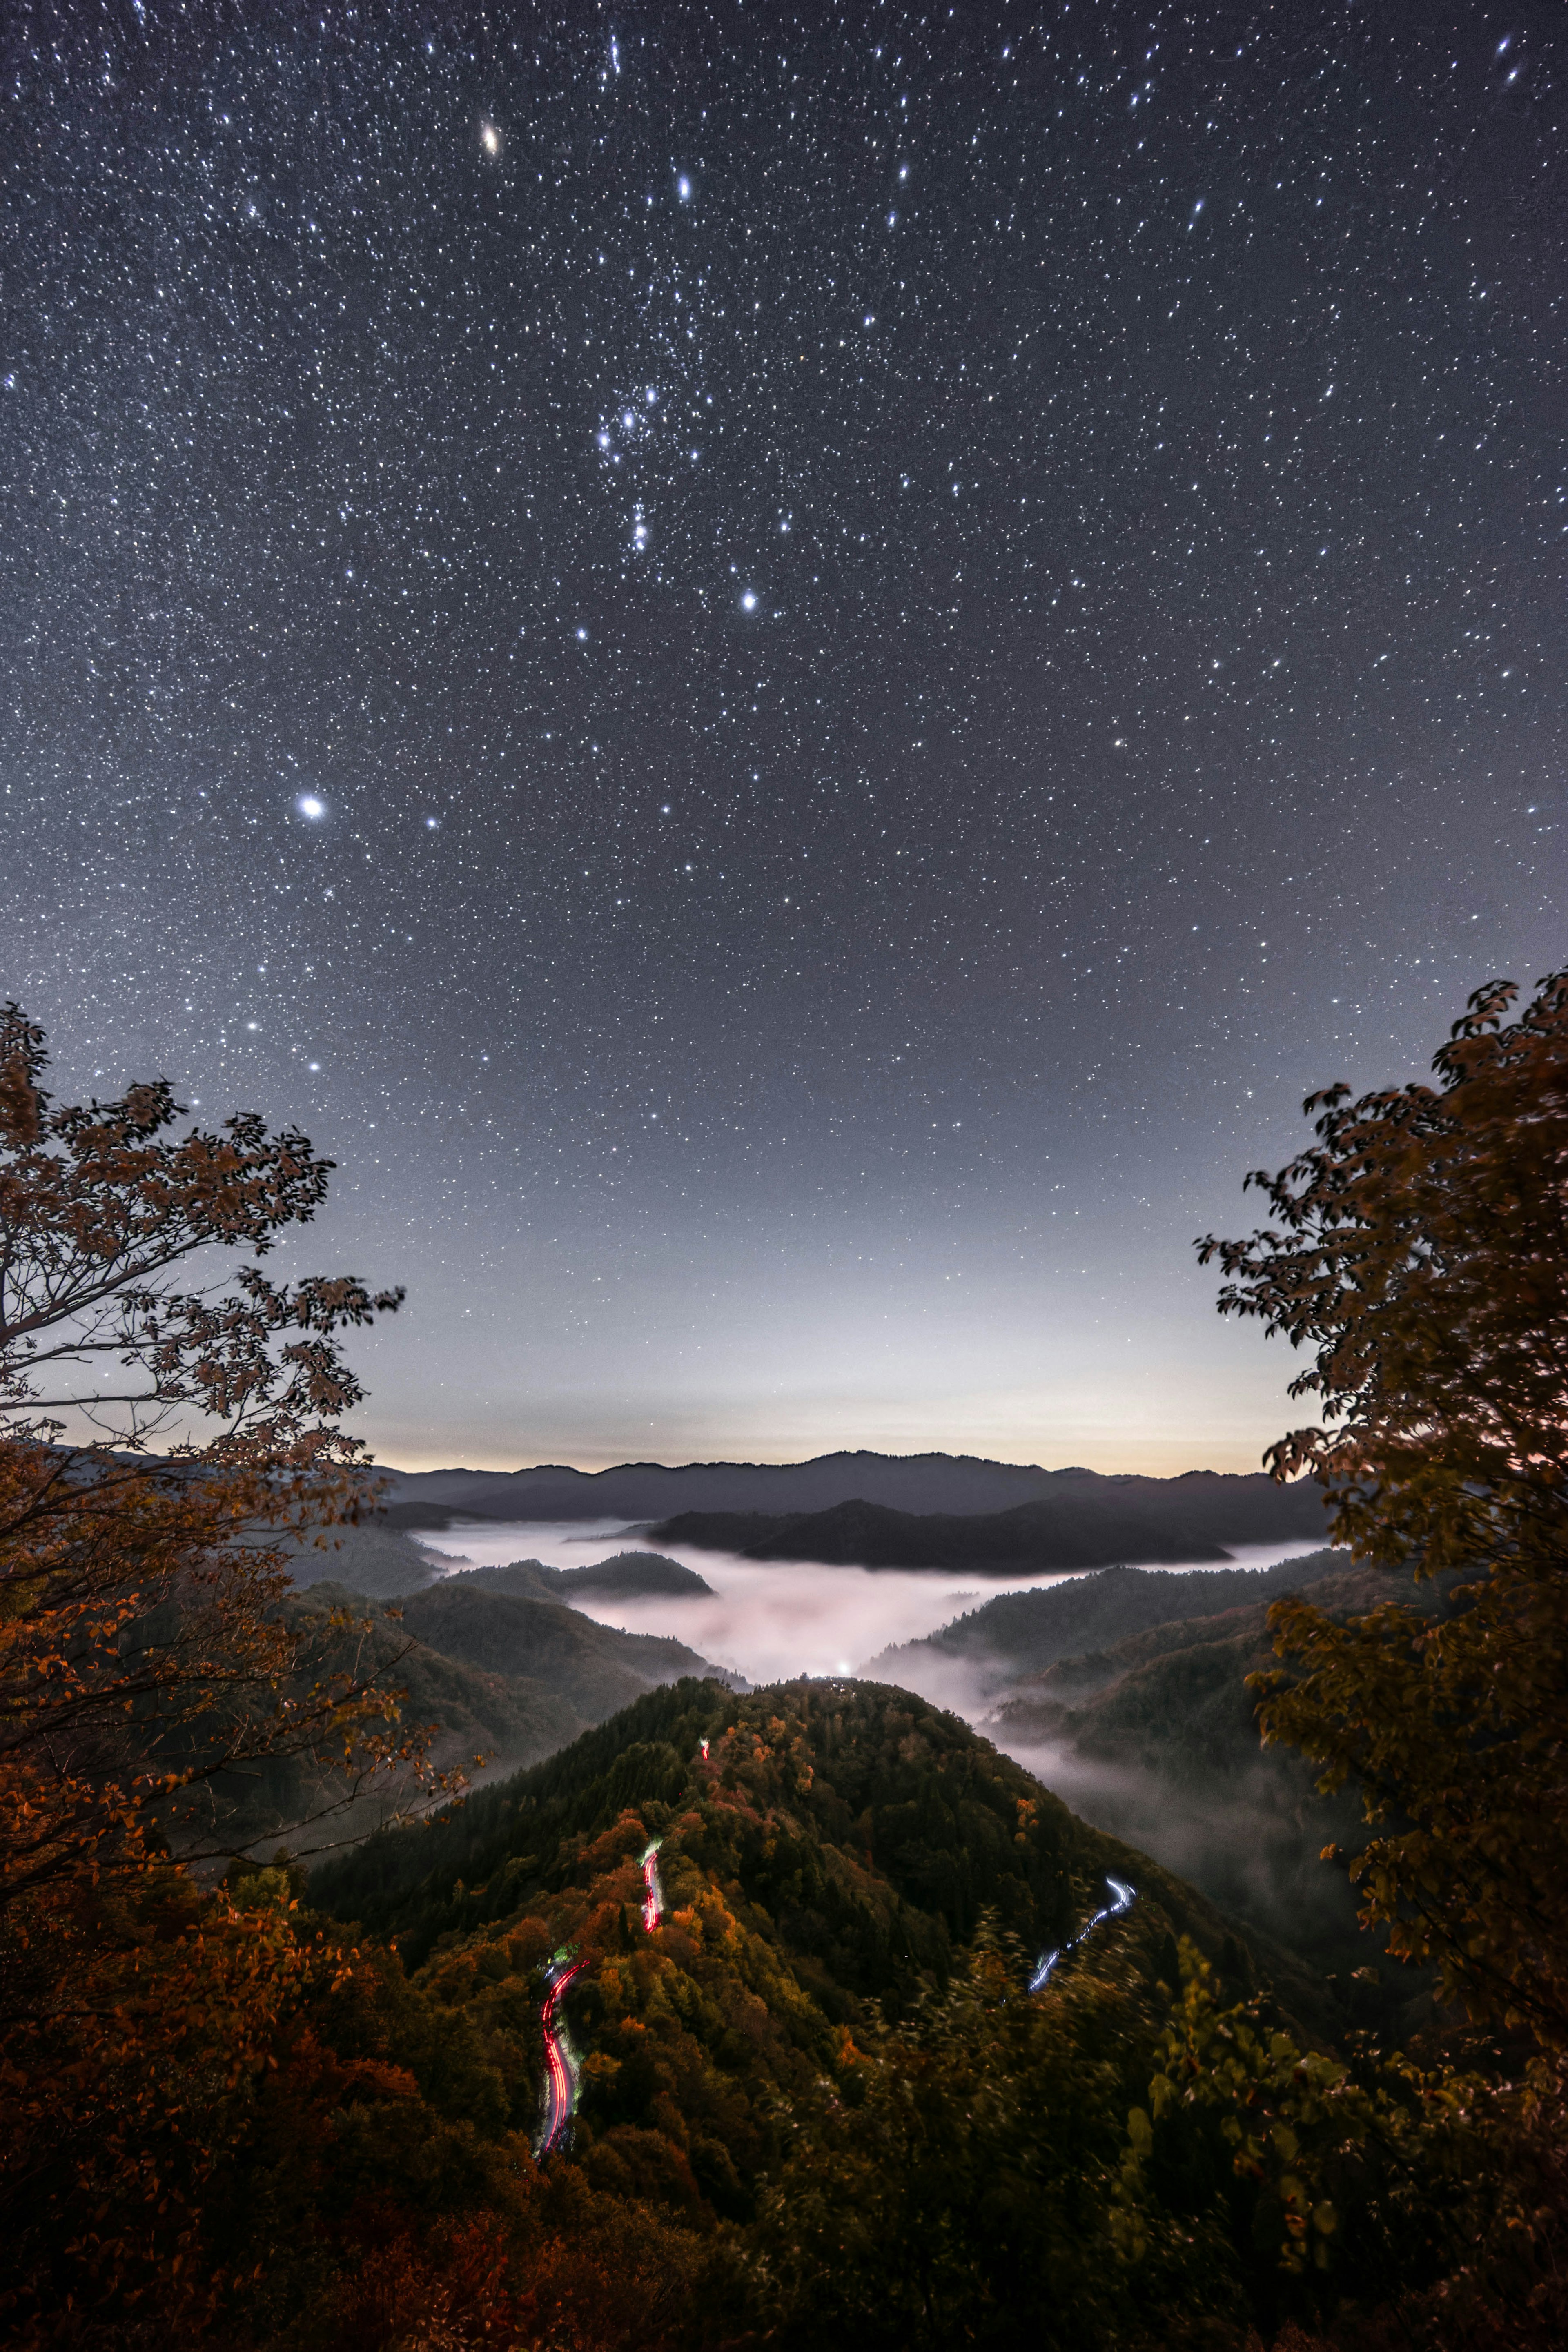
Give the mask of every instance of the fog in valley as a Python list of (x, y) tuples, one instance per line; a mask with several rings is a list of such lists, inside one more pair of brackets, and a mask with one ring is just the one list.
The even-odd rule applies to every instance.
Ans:
[[(922, 1660), (913, 1679), (875, 1663), (892, 1645), (921, 1639), (1004, 1591), (1041, 1590), (1072, 1580), (1059, 1572), (991, 1580), (960, 1572), (862, 1569), (807, 1561), (763, 1561), (657, 1540), (622, 1521), (461, 1523), (425, 1541), (428, 1549), (457, 1570), (533, 1559), (554, 1568), (575, 1568), (629, 1549), (655, 1550), (694, 1570), (713, 1588), (712, 1596), (572, 1596), (571, 1605), (595, 1620), (633, 1633), (676, 1636), (713, 1662), (759, 1684), (801, 1675), (866, 1675), (874, 1679), (905, 1681), (922, 1695), (974, 1720), (985, 1711), (992, 1690), (1013, 1672), (1001, 1661), (995, 1678), (972, 1670), (966, 1663)], [(1309, 1540), (1291, 1543), (1237, 1547), (1231, 1562), (1170, 1563), (1168, 1571), (1218, 1565), (1258, 1568), (1321, 1548)]]
[[(987, 1580), (944, 1571), (875, 1570), (809, 1561), (761, 1561), (655, 1539), (624, 1520), (461, 1524), (424, 1541), (453, 1571), (530, 1559), (570, 1570), (628, 1549), (655, 1549), (693, 1570), (713, 1589), (710, 1595), (571, 1595), (570, 1605), (599, 1622), (637, 1633), (674, 1635), (713, 1663), (760, 1685), (796, 1676), (848, 1675), (900, 1685), (965, 1718), (1080, 1815), (1193, 1880), (1254, 1930), (1321, 1948), (1329, 1966), (1353, 1932), (1353, 1908), (1343, 1875), (1317, 1864), (1319, 1833), (1303, 1842), (1301, 1809), (1311, 1776), (1299, 1759), (1271, 1754), (1247, 1764), (1233, 1754), (1202, 1756), (1206, 1740), (1196, 1726), (1169, 1725), (1152, 1748), (1140, 1738), (1080, 1744), (1077, 1726), (1050, 1740), (996, 1710), (1019, 1685), (1020, 1659), (903, 1650), (1006, 1591), (1039, 1591), (1075, 1580), (1073, 1573)], [(1321, 1549), (1303, 1541), (1237, 1547), (1228, 1567), (1259, 1569)], [(1185, 1561), (1152, 1574), (1222, 1565)], [(1216, 1605), (1233, 1607), (1233, 1587)]]

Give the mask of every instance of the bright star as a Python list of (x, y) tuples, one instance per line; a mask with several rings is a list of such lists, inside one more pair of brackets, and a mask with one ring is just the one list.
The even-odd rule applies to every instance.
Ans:
[(754, 610), (758, 601), (755, 593), (748, 590), (742, 596), (742, 608), (748, 612)]
[(326, 814), (325, 804), (318, 798), (307, 794), (300, 796), (296, 803), (297, 809), (301, 815), (311, 821), (321, 820)]

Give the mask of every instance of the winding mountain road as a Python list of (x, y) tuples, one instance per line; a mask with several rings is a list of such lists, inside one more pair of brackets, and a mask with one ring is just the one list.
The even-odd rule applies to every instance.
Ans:
[(1111, 1903), (1100, 1909), (1068, 1943), (1041, 1958), (1030, 1980), (1029, 1991), (1037, 1992), (1046, 1986), (1058, 1964), (1080, 1946), (1103, 1921), (1125, 1913), (1135, 1899), (1135, 1890), (1125, 1883), (1108, 1875), (1106, 1883), (1113, 1896)]
[(534, 2156), (542, 2157), (558, 2145), (575, 2106), (579, 2070), (575, 2053), (559, 2009), (562, 1999), (586, 1963), (555, 1960), (546, 1971), (546, 1997), (542, 2017), (546, 2063), (545, 2113)]
[(659, 1925), (663, 1909), (662, 1889), (656, 1858), (663, 1840), (656, 1839), (647, 1847), (642, 1857), (640, 1865), (645, 1887), (645, 1897), (643, 1906), (643, 1924), (646, 1931), (651, 1932)]
[[(560, 2146), (576, 2105), (580, 2068), (560, 2006), (565, 1994), (586, 1963), (571, 1959), (564, 1951), (551, 1962), (545, 1972), (546, 1995), (542, 2020), (546, 2065), (544, 2115), (534, 2152), (537, 2160)], [(659, 1926), (665, 1903), (656, 1858), (663, 1840), (654, 1839), (639, 1860), (645, 1892), (641, 1916), (645, 1931), (651, 1932)]]

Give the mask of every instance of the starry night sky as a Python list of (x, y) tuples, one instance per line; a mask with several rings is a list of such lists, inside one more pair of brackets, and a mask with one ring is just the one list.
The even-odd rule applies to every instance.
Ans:
[(332, 1207), (289, 1256), (409, 1285), (405, 1313), (356, 1352), (375, 1391), (363, 1431), (408, 1465), (947, 1447), (1104, 1468), (1248, 1467), (1283, 1423), (1289, 1360), (1215, 1317), (1191, 1236), (1251, 1223), (1239, 1176), (1297, 1148), (1309, 1086), (1415, 1075), (1477, 982), (1563, 961), (1567, 228), (1563, 11), (1417, 5), (982, 7), (249, 8), (104, 4), (9, 10), (1, 37), (0, 982), (50, 1028), (68, 1094), (164, 1070), (205, 1118), (244, 1105), (298, 1120), (342, 1163)]

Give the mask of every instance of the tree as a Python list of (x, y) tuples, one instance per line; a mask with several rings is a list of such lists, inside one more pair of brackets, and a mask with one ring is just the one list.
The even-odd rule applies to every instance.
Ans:
[[(400, 1303), (350, 1276), (274, 1283), (260, 1265), (282, 1229), (311, 1218), (332, 1170), (300, 1132), (272, 1133), (252, 1114), (171, 1136), (184, 1114), (162, 1079), (83, 1108), (52, 1100), (43, 1033), (14, 1003), (0, 1009), (0, 2226), (14, 2256), (12, 2297), (0, 2296), (9, 2339), (47, 2341), (59, 2295), (148, 2296), (167, 2324), (189, 2320), (196, 2193), (240, 2118), (279, 2021), (313, 1970), (350, 1965), (331, 1951), (309, 1957), (285, 1917), (245, 1906), (232, 1889), (205, 1893), (185, 1864), (232, 1849), (232, 1790), (289, 1759), (302, 1768), (318, 1819), (376, 1780), (426, 1800), (453, 1783), (428, 1769), (426, 1735), (399, 1727), (399, 1690), (357, 1667), (352, 1619), (289, 1616), (286, 1539), (356, 1516), (373, 1497), (375, 1474), (339, 1422), (363, 1392), (339, 1354), (339, 1334)], [(226, 1285), (220, 1250), (246, 1254)]]
[[(252, 1114), (168, 1139), (182, 1113), (165, 1080), (132, 1087), (120, 1101), (59, 1108), (47, 1092), (44, 1034), (13, 1004), (0, 1010), (0, 1914), (57, 1883), (142, 1866), (153, 1840), (190, 1853), (210, 1844), (221, 1814), (213, 1792), (265, 1760), (300, 1757), (334, 1769), (336, 1802), (376, 1774), (423, 1764), (421, 1748), (396, 1736), (397, 1692), (355, 1673), (342, 1618), (325, 1627), (341, 1662), (315, 1676), (304, 1637), (285, 1620), (281, 1537), (357, 1516), (373, 1491), (363, 1449), (338, 1423), (363, 1392), (340, 1356), (335, 1335), (398, 1306), (402, 1291), (373, 1293), (352, 1276), (274, 1284), (258, 1265), (282, 1227), (310, 1219), (332, 1169), (292, 1129), (275, 1136)], [(186, 1264), (226, 1248), (249, 1252), (233, 1284), (179, 1287)]]
[(1436, 1614), (1393, 1605), (1339, 1627), (1298, 1600), (1277, 1603), (1270, 1616), (1279, 1653), (1305, 1670), (1258, 1678), (1264, 1738), (1295, 1745), (1321, 1767), (1325, 1792), (1354, 1777), (1376, 1835), (1352, 1866), (1365, 1924), (1385, 1924), (1394, 1953), (1437, 1963), (1444, 1990), (1479, 2018), (1523, 2026), (1560, 2051), (1568, 2045), (1568, 975), (1554, 972), (1510, 1023), (1517, 985), (1500, 980), (1478, 991), (1433, 1064), (1439, 1081), (1351, 1098), (1342, 1084), (1307, 1099), (1319, 1143), (1276, 1175), (1254, 1173), (1279, 1222), (1238, 1242), (1205, 1238), (1197, 1247), (1228, 1276), (1219, 1311), (1255, 1316), (1314, 1356), (1290, 1391), (1321, 1400), (1322, 1424), (1289, 1432), (1265, 1456), (1279, 1478), (1307, 1471), (1327, 1482), (1335, 1537), (1358, 1557), (1459, 1579)]

